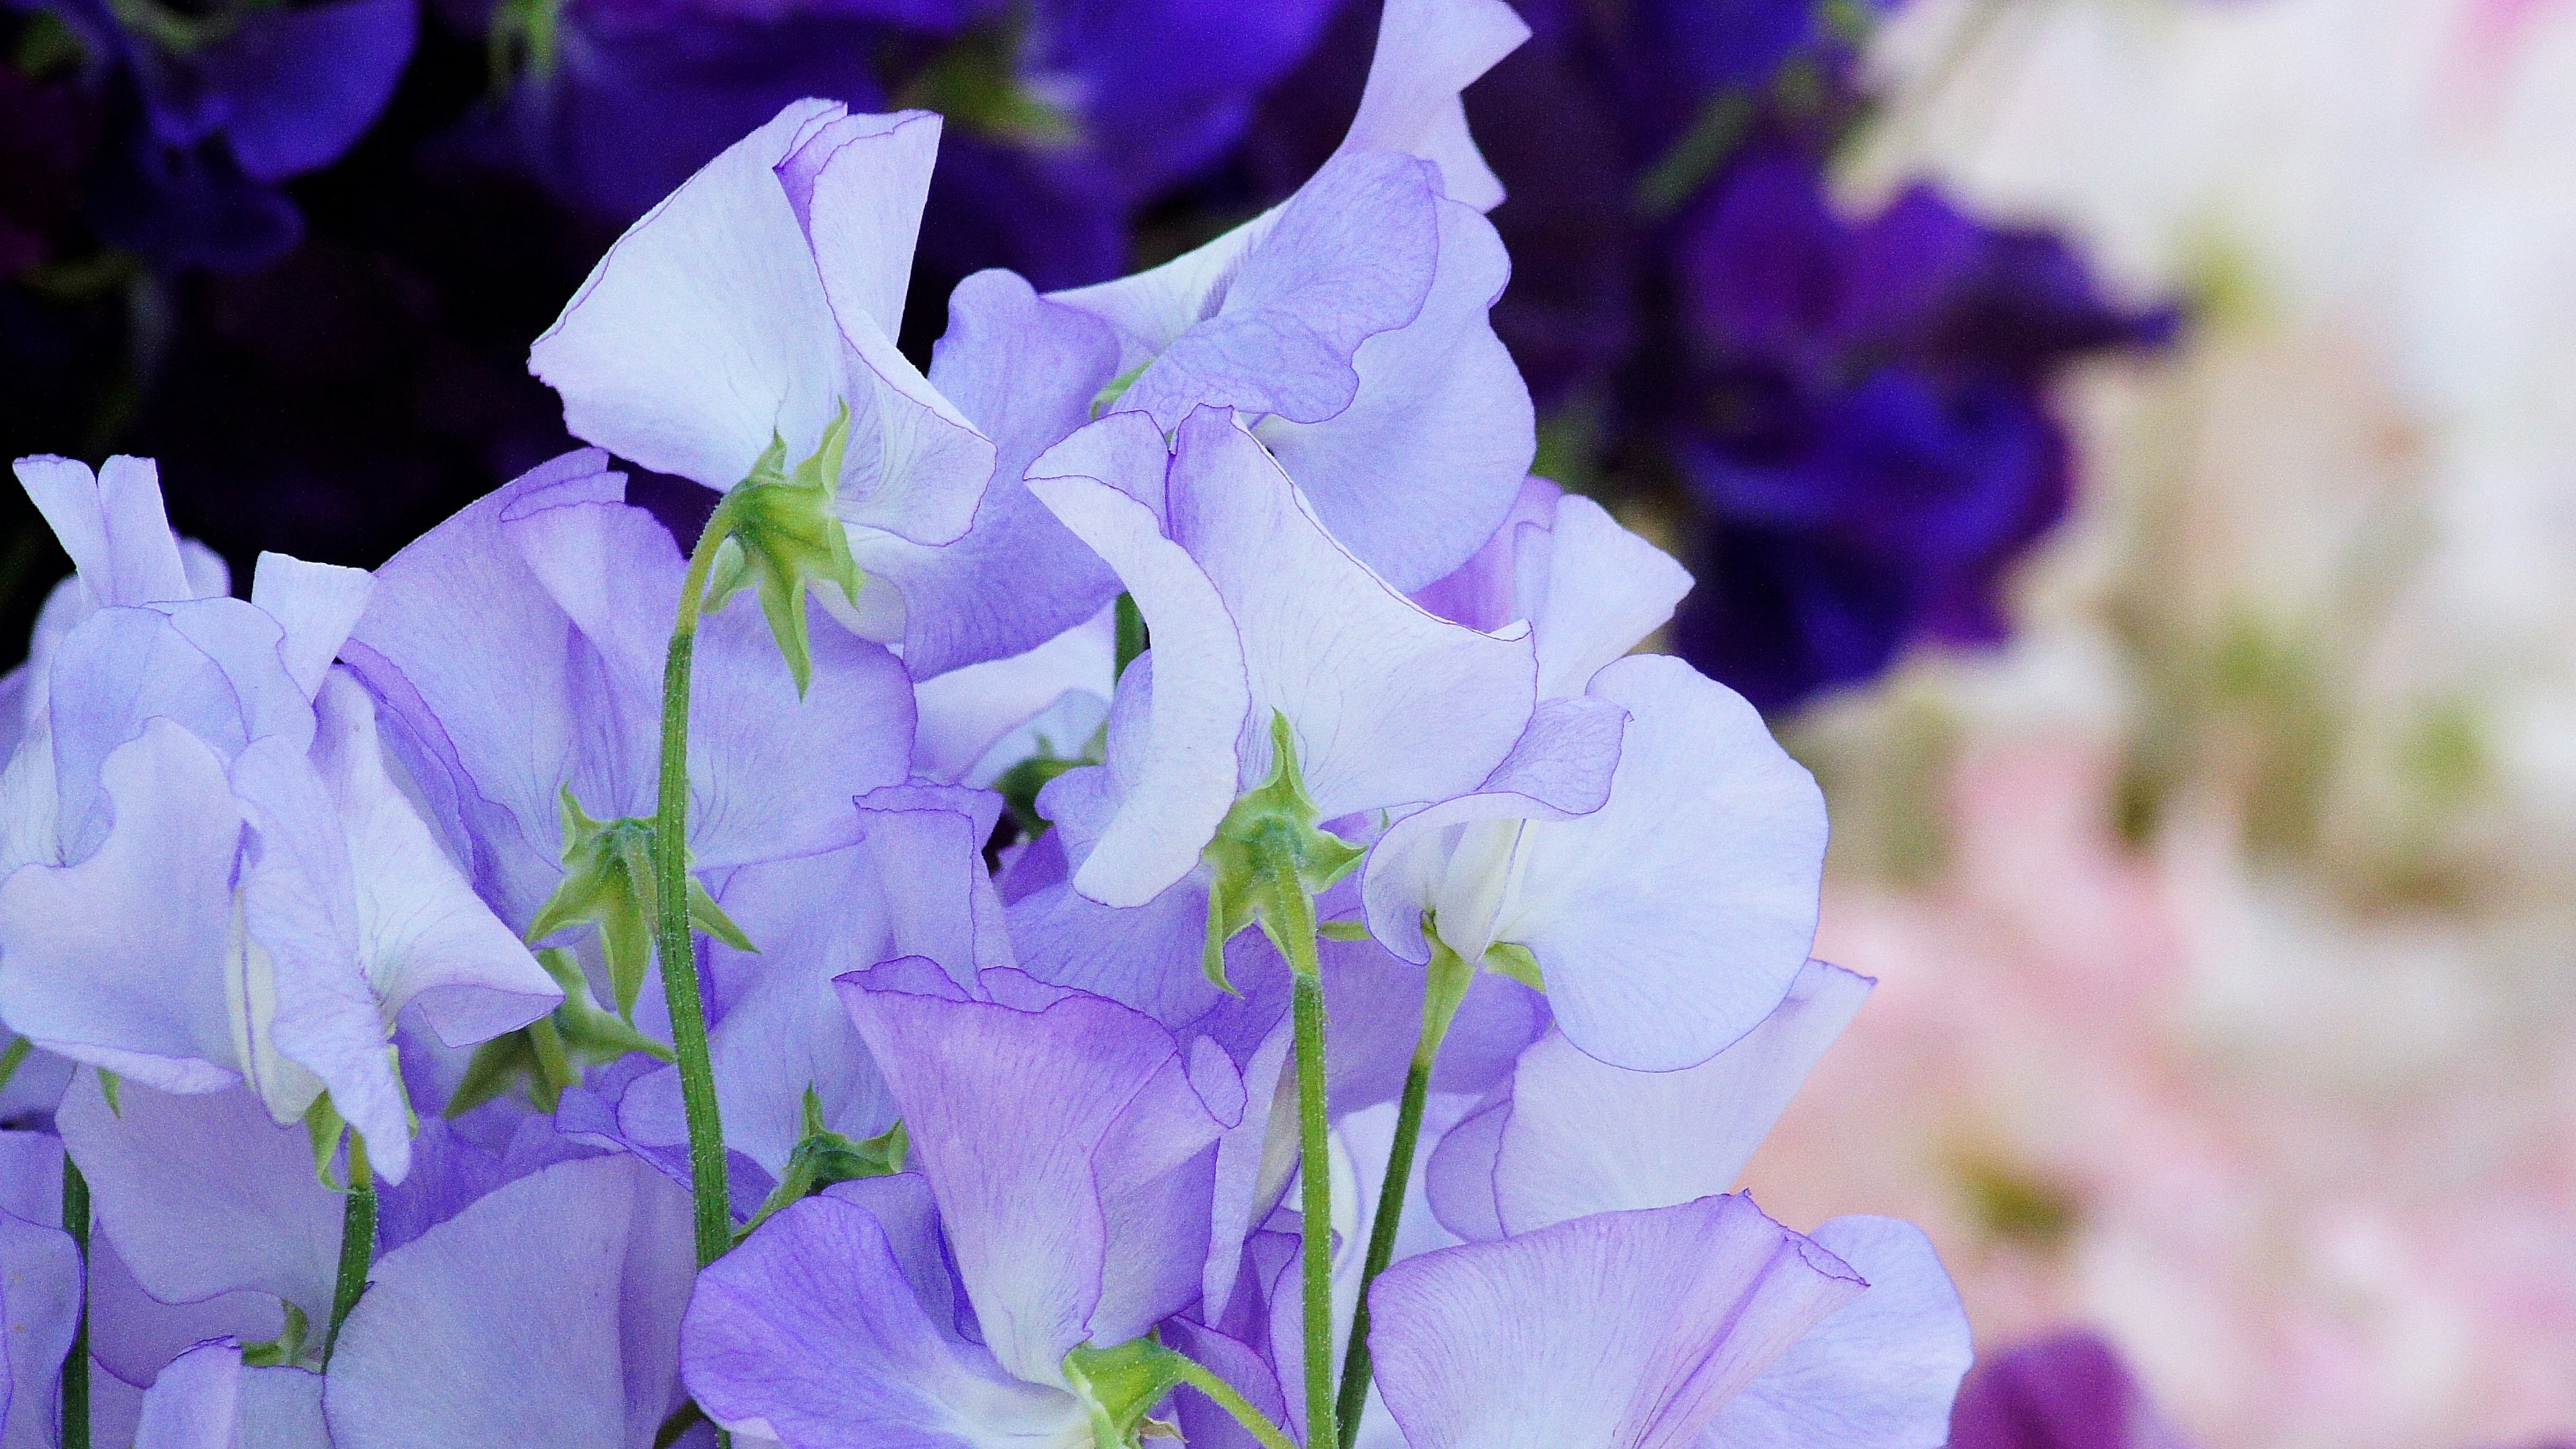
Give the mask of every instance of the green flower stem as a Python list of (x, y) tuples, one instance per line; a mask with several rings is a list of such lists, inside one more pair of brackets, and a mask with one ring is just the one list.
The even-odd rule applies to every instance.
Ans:
[(694, 643), (710, 568), (732, 525), (731, 494), (713, 512), (689, 561), (666, 659), (661, 736), (660, 778), (654, 835), (659, 957), (683, 1099), (691, 1163), (694, 1239), (701, 1268), (727, 1252), (734, 1242), (725, 1151), (694, 948), (691, 919), (687, 843), (687, 740)]
[(1176, 1370), (1179, 1380), (1197, 1388), (1234, 1418), (1266, 1449), (1300, 1449), (1284, 1432), (1228, 1382), (1209, 1368), (1185, 1356), (1175, 1355), (1179, 1360)]
[(1313, 901), (1299, 870), (1297, 856), (1285, 842), (1272, 835), (1254, 848), (1254, 888), (1261, 898), (1260, 922), (1291, 965), (1294, 986), (1293, 1025), (1298, 1094), (1304, 1348), (1309, 1445), (1337, 1445), (1332, 1330), (1331, 1202), (1324, 1003)]
[(1371, 1377), (1369, 1289), (1392, 1260), (1437, 1052), (1474, 977), (1474, 969), (1431, 932), (1432, 945), (1421, 1031), (1408, 1070), (1388, 1162), (1375, 1211), (1351, 1333), (1344, 1360), (1338, 1399), (1340, 1449), (1352, 1449), (1365, 1406)]
[(83, 1286), (74, 1336), (60, 1373), (60, 1449), (91, 1449), (88, 1262), (90, 1255), (91, 1203), (86, 1178), (67, 1153), (63, 1159), (62, 1226), (73, 1238), (83, 1266)]
[(343, 1323), (367, 1288), (376, 1234), (378, 1200), (371, 1166), (363, 1137), (353, 1131), (347, 1137), (347, 1163), (348, 1183), (344, 1201), (343, 1227), (328, 1335), (325, 1342), (324, 1360), (327, 1365)]

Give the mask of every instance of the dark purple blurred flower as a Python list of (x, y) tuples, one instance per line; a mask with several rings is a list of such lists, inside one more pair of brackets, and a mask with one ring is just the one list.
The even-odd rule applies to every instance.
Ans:
[(2078, 1330), (2018, 1346), (1978, 1366), (1963, 1384), (1952, 1411), (1950, 1449), (2184, 1449), (2187, 1441), (2156, 1415), (2115, 1350), (2100, 1337)]
[(1626, 398), (1676, 461), (1703, 519), (1695, 589), (1678, 622), (1683, 652), (1769, 710), (1791, 706), (1818, 690), (1871, 678), (1912, 638), (1991, 641), (2005, 630), (1996, 593), (2011, 563), (2064, 514), (2069, 490), (2069, 449), (2041, 390), (2053, 369), (2086, 351), (2160, 343), (2175, 326), (2171, 312), (2127, 312), (2104, 298), (2064, 243), (2042, 232), (1992, 228), (1962, 214), (1927, 186), (1910, 189), (1874, 217), (1856, 221), (1833, 211), (1817, 160), (1778, 148), (1738, 161), (1675, 230), (1678, 313), (1667, 361)]
[(351, 147), (385, 107), (413, 49), (417, 18), (412, 0), (354, 0), (296, 9), (221, 9), (199, 16), (143, 5), (122, 19), (102, 0), (9, 0), (18, 9), (42, 9), (78, 40), (87, 57), (83, 83), (105, 101), (107, 135), (90, 179), (90, 215), (101, 236), (166, 269), (255, 270), (281, 257), (302, 235), (301, 215), (277, 185), (332, 162)]
[(69, 78), (37, 78), (11, 66), (0, 66), (0, 279), (14, 277), (53, 258), (57, 235), (79, 211), (79, 178), (96, 143), (98, 122), (96, 102)]

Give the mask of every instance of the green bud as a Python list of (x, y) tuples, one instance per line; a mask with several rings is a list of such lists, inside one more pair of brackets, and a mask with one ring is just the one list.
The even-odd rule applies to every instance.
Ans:
[(1222, 950), (1238, 931), (1257, 921), (1292, 964), (1311, 960), (1315, 928), (1311, 900), (1343, 877), (1364, 858), (1365, 851), (1317, 827), (1320, 812), (1303, 786), (1292, 730), (1284, 715), (1274, 710), (1271, 726), (1275, 765), (1269, 780), (1237, 799), (1202, 855), (1212, 869), (1208, 923), (1203, 950), (1203, 966), (1211, 982), (1229, 991)]
[(747, 1237), (776, 1212), (836, 1183), (901, 1173), (908, 1153), (908, 1133), (900, 1120), (880, 1135), (858, 1142), (828, 1128), (818, 1094), (809, 1083), (803, 1098), (801, 1133), (775, 1188), (756, 1215), (738, 1232), (737, 1241)]
[(562, 1091), (578, 1083), (584, 1065), (609, 1063), (637, 1050), (667, 1063), (674, 1059), (670, 1048), (637, 1031), (627, 1020), (600, 1008), (572, 952), (548, 947), (535, 955), (564, 993), (564, 1001), (547, 1017), (483, 1043), (476, 1051), (444, 1112), (451, 1119), (502, 1095), (525, 1081), (531, 1100), (544, 1112), (556, 1111)]
[(849, 433), (846, 403), (825, 432), (816, 453), (786, 473), (784, 440), (776, 437), (748, 474), (718, 505), (727, 531), (715, 557), (705, 608), (714, 613), (744, 586), (755, 586), (764, 614), (801, 695), (809, 688), (812, 667), (806, 596), (808, 582), (837, 586), (855, 608), (865, 579), (849, 548), (846, 527), (833, 509)]
[[(619, 1014), (630, 1023), (653, 954), (658, 895), (654, 858), (655, 828), (649, 819), (627, 818), (604, 822), (589, 818), (566, 783), (560, 793), (563, 824), (565, 878), (532, 920), (526, 938), (533, 943), (577, 923), (597, 925)], [(691, 925), (736, 949), (750, 953), (756, 949), (693, 876), (688, 883)]]

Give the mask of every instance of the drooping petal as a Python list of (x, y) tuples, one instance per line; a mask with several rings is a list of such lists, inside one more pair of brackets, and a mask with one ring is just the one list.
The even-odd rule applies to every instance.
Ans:
[(1718, 1414), (1700, 1441), (1706, 1449), (1938, 1449), (1949, 1442), (1953, 1398), (1973, 1356), (1969, 1325), (1958, 1294), (1924, 1233), (1910, 1224), (1885, 1218), (1848, 1216), (1827, 1221), (1811, 1237), (1868, 1279), (1868, 1289), (1815, 1326)]
[(92, 1072), (83, 1072), (66, 1098), (58, 1120), (66, 1145), (89, 1179), (99, 1226), (147, 1291), (169, 1303), (188, 1303), (247, 1288), (295, 1303), (315, 1322), (328, 1322), (343, 1213), (342, 1198), (317, 1181), (309, 1135), (299, 1126), (277, 1126), (247, 1090), (201, 1095), (170, 1095), (127, 1081), (111, 1110)]
[(1667, 656), (1634, 656), (1601, 670), (1588, 691), (1631, 714), (1609, 801), (1593, 813), (1532, 828), (1524, 847), (1516, 893), (1495, 926), (1494, 939), (1524, 944), (1536, 956), (1559, 1027), (1577, 1047), (1614, 1064), (1651, 1072), (1699, 1064), (1757, 1024), (1778, 1004), (1807, 957), (1815, 929), (1826, 831), (1824, 803), (1812, 777), (1774, 743), (1760, 717), (1741, 697)]
[(244, 824), (222, 761), (206, 745), (166, 718), (154, 718), (135, 739), (109, 754), (99, 774), (115, 822), (95, 854), (73, 866), (27, 865), (0, 884), (0, 1016), (50, 1050), (174, 1092), (214, 1092), (239, 1080), (224, 978), (233, 918), (233, 876)]
[(1062, 1383), (1062, 1356), (1086, 1340), (1108, 1347), (1134, 1338), (1197, 1295), (1206, 1239), (1207, 1183), (1222, 1122), (1210, 1112), (1176, 1043), (1156, 1022), (1116, 1003), (1047, 986), (1013, 970), (985, 972), (981, 986), (1003, 999), (972, 1000), (943, 975), (900, 962), (844, 981), (850, 1012), (901, 1108), (985, 1340), (1006, 1370), (1035, 1383)]
[(323, 1402), (337, 1449), (437, 1449), (464, 1444), (543, 1444), (564, 1449), (646, 1449), (681, 1397), (677, 1373), (679, 1327), (693, 1272), (687, 1193), (637, 1158), (620, 1154), (560, 1164), (514, 1181), (376, 1263), (370, 1287), (344, 1325), (327, 1377)]
[(1459, 1234), (1479, 1241), (1600, 1212), (1670, 1206), (1733, 1189), (1754, 1151), (1818, 1060), (1863, 1003), (1873, 983), (1868, 979), (1820, 961), (1808, 961), (1781, 1003), (1761, 1024), (1702, 1065), (1669, 1072), (1631, 1071), (1601, 1063), (1552, 1030), (1518, 1059), (1507, 1088), (1481, 1110), (1496, 1115), (1483, 1131), (1451, 1133), (1434, 1152), (1434, 1205)]
[(1506, 1240), (1433, 1252), (1389, 1267), (1372, 1290), (1372, 1348), (1384, 1398), (1413, 1449), (1553, 1449), (1575, 1443), (1625, 1449), (1679, 1449), (1812, 1327), (1867, 1286), (1830, 1252), (1768, 1219), (1746, 1197), (1730, 1195), (1659, 1210), (1596, 1215)]
[(843, 342), (805, 233), (773, 169), (809, 128), (846, 114), (846, 106), (804, 99), (720, 154), (629, 229), (599, 262), (561, 316), (531, 348), (530, 369), (564, 398), (567, 430), (639, 463), (724, 491), (745, 477), (774, 435), (783, 438), (791, 461), (811, 456), (843, 400)]
[(1251, 706), (1242, 639), (1216, 587), (1186, 549), (1163, 532), (1167, 449), (1149, 417), (1116, 414), (1078, 432), (1033, 463), (1027, 487), (1069, 528), (1114, 568), (1151, 628), (1155, 647), (1119, 683), (1149, 702), (1137, 751), (1113, 751), (1121, 798), (1117, 813), (1074, 878), (1077, 889), (1107, 906), (1139, 906), (1188, 873), (1237, 794), (1236, 742)]
[(702, 1276), (682, 1329), (683, 1364), (688, 1387), (719, 1425), (809, 1449), (872, 1449), (894, 1443), (934, 1449), (1000, 1449), (1004, 1444), (1074, 1447), (1089, 1442), (1084, 1410), (1071, 1393), (1013, 1378), (984, 1347), (962, 1340), (936, 1300), (927, 1303), (907, 1259), (938, 1261), (938, 1244), (927, 1220), (888, 1215), (845, 1186), (787, 1208)]
[(1341, 146), (1342, 152), (1397, 151), (1424, 157), (1440, 166), (1447, 196), (1487, 212), (1503, 199), (1503, 188), (1484, 162), (1469, 133), (1459, 93), (1529, 37), (1529, 28), (1503, 0), (1389, 0), (1382, 12), (1376, 48), (1358, 112)]

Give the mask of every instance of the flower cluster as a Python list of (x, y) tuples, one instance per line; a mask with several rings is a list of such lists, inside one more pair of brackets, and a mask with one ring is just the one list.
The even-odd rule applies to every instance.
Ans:
[[(999, 270), (966, 278), (926, 372), (895, 348), (942, 119), (795, 101), (680, 185), (612, 248), (529, 357), (584, 439), (365, 572), (263, 555), (244, 601), (217, 562), (170, 530), (152, 464), (24, 458), (17, 475), (75, 562), (5, 690), (11, 752), (0, 778), (0, 1113), (0, 1442), (164, 1446), (1128, 1446), (1173, 1433), (1203, 1444), (1931, 1449), (1970, 1355), (1959, 1299), (1919, 1231), (1866, 1216), (1793, 1231), (1733, 1190), (1754, 1147), (1869, 991), (1869, 980), (1810, 958), (1826, 829), (1822, 797), (1742, 697), (1675, 658), (1631, 652), (1669, 618), (1691, 578), (1594, 503), (1534, 477), (1531, 400), (1488, 318), (1508, 267), (1458, 93), (1527, 34), (1499, 0), (1389, 0), (1359, 114), (1332, 157), (1278, 207), (1153, 271), (1054, 293)], [(716, 492), (693, 549), (628, 501), (612, 455)]]

